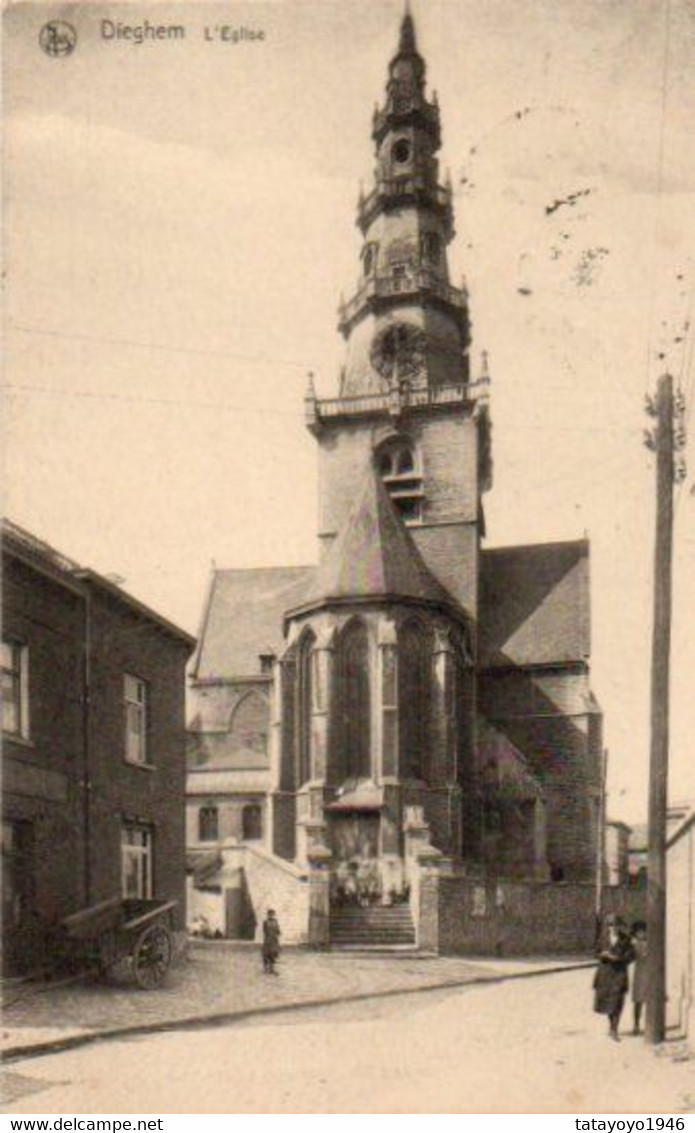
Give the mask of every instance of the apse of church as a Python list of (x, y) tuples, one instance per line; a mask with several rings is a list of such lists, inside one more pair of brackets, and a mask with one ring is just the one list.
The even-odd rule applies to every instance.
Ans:
[[(268, 742), (262, 783), (231, 753), (209, 768), (197, 766), (196, 795), (214, 784), (221, 797), (249, 804), (249, 790), (257, 790), (263, 814), (263, 845), (223, 851), (276, 908), (286, 892), (286, 917), (298, 917), (297, 939), (328, 941), (327, 908), (410, 906), (417, 922), (417, 886), (422, 869), (459, 871), (458, 876), (587, 882), (594, 876), (599, 815), (601, 716), (589, 686), (588, 546), (585, 541), (486, 549), (483, 499), (492, 482), (487, 361), (472, 363), (468, 292), (450, 279), (447, 249), (455, 235), (451, 187), (439, 169), (440, 114), (436, 96), (428, 93), (412, 17), (406, 13), (387, 77), (385, 99), (371, 120), (375, 162), (371, 184), (358, 200), (357, 221), (362, 240), (355, 292), (339, 308), (339, 329), (345, 340), (345, 360), (334, 397), (318, 398), (311, 378), (305, 399), (305, 423), (316, 441), (319, 467), (318, 566), (217, 571), (213, 578), (193, 680), (193, 694), (231, 707), (251, 686), (264, 693)], [(226, 751), (222, 714), (214, 718), (216, 751)]]

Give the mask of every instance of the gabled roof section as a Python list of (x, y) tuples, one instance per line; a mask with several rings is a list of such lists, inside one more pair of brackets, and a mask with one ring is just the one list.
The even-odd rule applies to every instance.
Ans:
[(84, 600), (89, 590), (94, 589), (105, 595), (118, 605), (127, 608), (136, 616), (154, 624), (169, 636), (184, 644), (190, 653), (195, 645), (195, 638), (109, 579), (90, 568), (84, 568), (43, 540), (8, 519), (3, 518), (1, 522), (3, 552), (22, 559), (27, 565), (45, 574), (80, 596)]
[(431, 574), (402, 520), (397, 514), (389, 495), (375, 469), (370, 466), (346, 521), (317, 571), (312, 585), (298, 608), (307, 609), (324, 602), (378, 598), (406, 598), (440, 606), (460, 608), (453, 597)]
[(590, 652), (589, 544), (587, 540), (575, 541), (483, 550), (481, 554), (481, 581), (479, 611), (479, 663), (484, 667), (527, 666), (585, 662)]
[(260, 653), (280, 654), (284, 651), (283, 618), (286, 610), (298, 604), (317, 570), (315, 566), (215, 570), (211, 584), (197, 659), (192, 674), (198, 680), (228, 679), (260, 674)]

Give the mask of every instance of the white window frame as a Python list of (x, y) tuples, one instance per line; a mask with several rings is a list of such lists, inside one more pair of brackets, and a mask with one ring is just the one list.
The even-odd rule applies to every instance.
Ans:
[[(27, 645), (18, 640), (8, 639), (3, 639), (2, 644), (3, 648), (2, 667), (3, 678), (7, 674), (16, 682), (18, 695), (12, 698), (12, 702), (16, 705), (18, 724), (17, 728), (7, 728), (5, 724), (3, 704), (3, 731), (7, 736), (28, 740), (30, 735), (29, 726), (29, 653)], [(10, 656), (6, 664), (5, 650), (10, 651)]]
[[(121, 882), (122, 896), (127, 899), (145, 899), (153, 897), (153, 832), (151, 826), (125, 822), (121, 828)], [(137, 893), (129, 892), (127, 884), (130, 874), (128, 867), (132, 862), (136, 862)]]
[[(123, 681), (123, 691), (125, 714), (124, 757), (126, 762), (135, 765), (148, 765), (148, 715), (149, 700), (147, 682), (132, 674), (125, 673)], [(140, 733), (132, 732), (130, 724), (133, 717), (140, 719)], [(134, 751), (132, 747), (133, 740), (138, 739), (138, 750)]]

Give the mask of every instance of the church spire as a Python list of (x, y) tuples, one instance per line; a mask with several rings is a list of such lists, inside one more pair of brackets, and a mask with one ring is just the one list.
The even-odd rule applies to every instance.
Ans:
[(451, 183), (441, 182), (438, 155), (441, 144), (440, 113), (436, 98), (429, 98), (426, 89), (426, 64), (418, 49), (413, 16), (407, 7), (399, 29), (397, 48), (388, 65), (385, 98), (373, 113), (372, 132), (376, 158), (372, 187), (360, 192), (357, 223), (365, 239), (361, 255), (361, 278), (355, 296), (341, 306), (339, 328), (348, 342), (348, 355), (341, 397), (388, 391), (406, 376), (409, 387), (462, 384), (468, 381), (467, 347), (469, 342), (467, 295), (450, 283), (446, 248), (454, 236)]
[(401, 23), (399, 45), (399, 54), (410, 54), (417, 53), (416, 39), (414, 21), (411, 13), (409, 4), (406, 3), (405, 12)]

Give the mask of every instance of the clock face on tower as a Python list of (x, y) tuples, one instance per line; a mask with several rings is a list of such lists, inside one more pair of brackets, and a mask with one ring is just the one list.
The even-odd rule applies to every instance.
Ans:
[(390, 382), (414, 379), (422, 372), (425, 360), (426, 336), (421, 329), (411, 324), (403, 323), (396, 323), (381, 331), (375, 338), (370, 355), (373, 367), (381, 376)]

